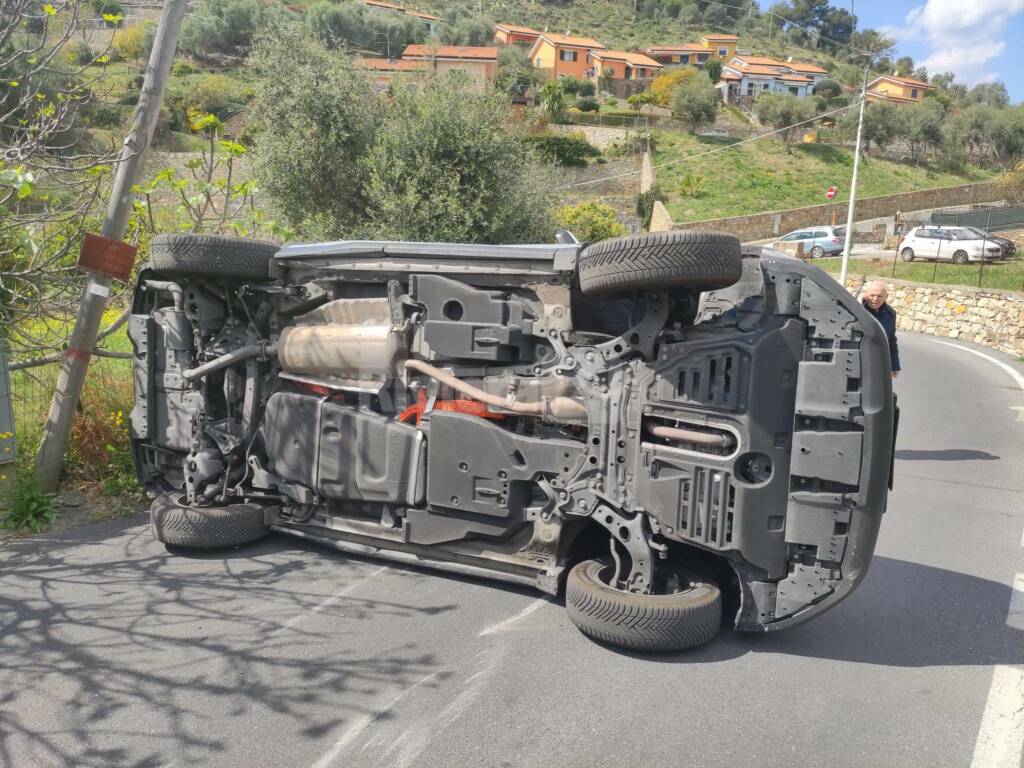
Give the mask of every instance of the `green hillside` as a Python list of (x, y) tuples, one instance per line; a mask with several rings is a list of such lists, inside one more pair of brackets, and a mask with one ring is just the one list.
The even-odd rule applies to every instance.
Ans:
[[(676, 222), (694, 221), (825, 203), (824, 191), (832, 184), (838, 188), (840, 201), (846, 199), (852, 172), (852, 153), (835, 145), (815, 144), (795, 145), (790, 155), (781, 141), (765, 139), (679, 163), (683, 158), (730, 145), (734, 140), (657, 131), (653, 156), (656, 165), (673, 164), (656, 170), (659, 184), (666, 197), (666, 207)], [(992, 172), (970, 167), (960, 174), (936, 168), (922, 161), (916, 169), (913, 163), (869, 157), (860, 164), (859, 196), (874, 196), (969, 183), (991, 178)], [(696, 184), (702, 190), (697, 196), (680, 194), (680, 180), (688, 174), (703, 181)]]

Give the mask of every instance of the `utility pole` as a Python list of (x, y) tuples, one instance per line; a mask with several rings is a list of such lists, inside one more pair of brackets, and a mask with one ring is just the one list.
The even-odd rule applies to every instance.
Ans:
[(855, 209), (859, 161), (861, 150), (861, 141), (866, 99), (866, 90), (868, 79), (869, 65), (865, 64), (864, 72), (855, 149), (855, 154), (848, 205), (848, 212), (839, 283), (845, 288), (849, 259), (852, 246), (852, 237)]
[[(188, 0), (165, 0), (132, 125), (120, 152), (106, 215), (101, 230), (103, 237), (119, 241), (123, 239), (132, 207), (131, 187), (138, 182), (144, 152), (151, 142), (161, 106)], [(89, 272), (72, 333), (61, 367), (44, 429), (37, 462), (37, 475), (41, 488), (48, 493), (56, 490), (75, 413), (110, 291), (111, 278), (96, 272)]]

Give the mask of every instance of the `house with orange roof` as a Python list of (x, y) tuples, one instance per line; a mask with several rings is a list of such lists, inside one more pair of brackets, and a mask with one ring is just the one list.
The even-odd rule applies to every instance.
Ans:
[(429, 35), (434, 36), (438, 31), (437, 26), (444, 22), (441, 18), (432, 14), (416, 10), (385, 0), (362, 0), (364, 6), (372, 10), (392, 13), (413, 18), (424, 24), (427, 29)]
[(560, 77), (572, 76), (583, 80), (593, 75), (587, 72), (590, 67), (587, 60), (588, 54), (598, 50), (606, 50), (606, 46), (592, 38), (571, 36), (547, 32), (542, 32), (531, 48), (529, 58), (535, 68), (543, 71), (550, 77)]
[(514, 25), (505, 23), (500, 23), (495, 25), (495, 29), (494, 38), (496, 42), (502, 45), (520, 44), (529, 46), (533, 45), (542, 33), (530, 27)]
[(814, 64), (789, 60), (785, 61), (766, 56), (736, 55), (723, 65), (721, 77), (716, 86), (722, 92), (723, 100), (729, 104), (742, 103), (748, 106), (760, 95), (768, 92), (794, 95), (802, 98), (812, 94), (814, 86), (829, 75), (826, 70)]
[(492, 46), (460, 46), (415, 44), (407, 46), (402, 55), (402, 61), (425, 63), (429, 70), (438, 75), (446, 75), (452, 72), (461, 72), (469, 78), (475, 92), (481, 93), (487, 90), (497, 76), (497, 48)]
[(923, 101), (925, 92), (934, 87), (925, 82), (911, 78), (892, 75), (884, 75), (877, 78), (868, 84), (865, 98), (869, 102), (875, 102), (884, 101), (898, 105), (918, 103)]
[(367, 72), (367, 78), (376, 89), (383, 90), (390, 86), (395, 76), (407, 76), (419, 74), (426, 74), (430, 68), (429, 62), (415, 60), (391, 60), (384, 58), (361, 58), (356, 62)]
[(736, 48), (738, 41), (738, 36), (729, 34), (707, 34), (702, 37), (698, 43), (686, 43), (676, 46), (652, 46), (646, 49), (644, 53), (664, 65), (690, 65), (701, 68), (706, 61), (714, 58), (727, 60), (736, 54)]
[(602, 76), (617, 80), (638, 80), (649, 79), (657, 76), (663, 68), (662, 64), (643, 53), (602, 49), (590, 51), (587, 55), (588, 69), (592, 78), (596, 84)]

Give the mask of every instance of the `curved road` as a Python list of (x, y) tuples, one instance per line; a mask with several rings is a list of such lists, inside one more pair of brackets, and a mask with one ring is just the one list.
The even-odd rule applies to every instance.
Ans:
[(1024, 454), (1024, 394), (1007, 371), (977, 355), (919, 335), (900, 337), (906, 371), (897, 383), (902, 413), (895, 482), (872, 570), (860, 591), (822, 618), (786, 633), (752, 637), (726, 632), (710, 646), (676, 656), (646, 657), (618, 653), (593, 643), (574, 630), (563, 609), (528, 592), (357, 560), (289, 538), (273, 537), (250, 549), (195, 557), (172, 556), (153, 541), (139, 517), (9, 544), (0, 553), (0, 765), (317, 767), (578, 766), (889, 766), (1019, 768), (1024, 734), (1024, 574)]

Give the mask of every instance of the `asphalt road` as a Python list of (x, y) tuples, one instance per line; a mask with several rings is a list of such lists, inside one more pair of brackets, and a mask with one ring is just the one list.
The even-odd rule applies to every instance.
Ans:
[(902, 338), (905, 373), (896, 383), (903, 407), (895, 486), (870, 574), (860, 590), (826, 616), (789, 632), (751, 637), (724, 631), (715, 643), (685, 654), (642, 657), (592, 643), (574, 629), (561, 606), (526, 591), (358, 560), (278, 535), (248, 549), (202, 556), (175, 556), (153, 541), (140, 518), (7, 544), (0, 553), (0, 764), (12, 766), (293, 766), (297, 767), (598, 766), (890, 766), (1014, 768), (1020, 765), (1024, 692), (1024, 601), (1024, 575), (1013, 591), (1015, 575), (1024, 571), (1024, 409), (1024, 394), (1007, 372), (976, 355), (909, 334)]

